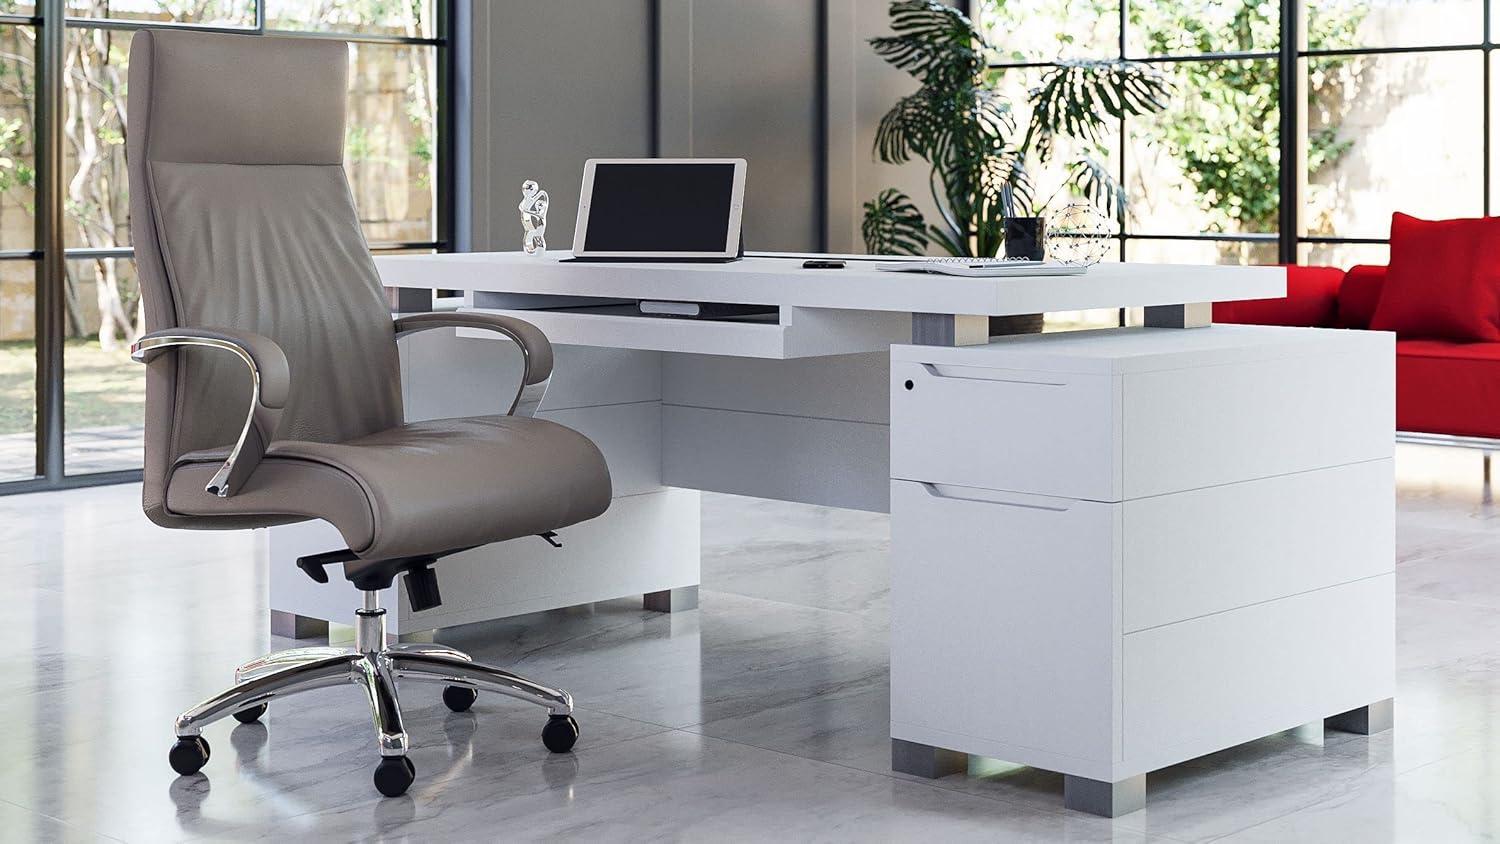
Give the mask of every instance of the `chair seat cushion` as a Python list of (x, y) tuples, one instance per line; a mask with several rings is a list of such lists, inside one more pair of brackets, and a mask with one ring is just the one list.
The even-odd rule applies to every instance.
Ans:
[(1432, 340), (1397, 340), (1397, 428), (1402, 431), (1500, 438), (1500, 343), (1456, 343)]
[(167, 509), (178, 514), (206, 516), (299, 516), (327, 520), (339, 529), (349, 548), (366, 560), (432, 553), (531, 535), (565, 527), (603, 514), (611, 499), (611, 483), (603, 456), (590, 440), (569, 428), (543, 420), (506, 415), (414, 422), (340, 443), (276, 441), (243, 489), (226, 499), (207, 494), (203, 488), (224, 457), (224, 449), (187, 453), (178, 460), (168, 488)]

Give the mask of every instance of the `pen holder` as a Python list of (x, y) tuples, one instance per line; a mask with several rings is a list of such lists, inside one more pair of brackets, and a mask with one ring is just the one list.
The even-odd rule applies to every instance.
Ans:
[(1010, 258), (1020, 258), (1039, 261), (1044, 259), (1046, 226), (1045, 217), (1007, 217), (1004, 221), (1004, 237), (1005, 257)]

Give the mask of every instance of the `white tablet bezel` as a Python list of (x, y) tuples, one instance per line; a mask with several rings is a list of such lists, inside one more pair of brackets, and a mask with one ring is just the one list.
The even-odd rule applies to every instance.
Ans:
[[(580, 258), (615, 258), (638, 259), (663, 258), (708, 259), (732, 259), (739, 256), (743, 201), (747, 163), (744, 159), (694, 158), (665, 158), (631, 159), (601, 158), (587, 160), (585, 164), (573, 242), (573, 256)], [(703, 164), (734, 164), (730, 211), (724, 249), (715, 251), (698, 252), (676, 251), (585, 251), (585, 245), (595, 171), (598, 164), (617, 165)]]

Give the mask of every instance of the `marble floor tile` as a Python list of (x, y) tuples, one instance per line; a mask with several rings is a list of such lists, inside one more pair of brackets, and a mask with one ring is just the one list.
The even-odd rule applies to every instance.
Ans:
[(702, 497), (703, 526), (702, 578), (714, 590), (797, 605), (857, 613), (887, 613), (889, 605), (889, 519), (886, 515), (706, 493)]
[(1109, 824), (1094, 818), (1030, 811), (923, 785), (828, 765), (680, 731), (672, 731), (512, 771), (476, 771), (441, 788), (392, 802), (373, 798), (312, 818), (295, 818), (265, 831), (268, 838), (311, 833), (351, 841), (377, 835), (471, 841), (485, 836), (472, 808), (480, 800), (505, 806), (502, 837), (507, 840), (668, 841), (1146, 841), (1139, 833), (1112, 830)]
[(673, 615), (641, 613), (638, 602), (603, 602), (590, 612), (549, 614), (545, 626), (530, 617), (488, 623), (439, 637), (481, 659), (550, 681), (614, 714), (676, 728), (773, 709), (851, 689), (883, 685), (888, 671), (885, 620), (703, 589), (700, 594), (701, 611)]
[(1500, 798), (1494, 790), (1494, 752), (1475, 752), (1434, 762), (1396, 777), (1389, 768), (1378, 766), (1337, 794), (1291, 813), (1221, 839), (1226, 842), (1343, 841), (1404, 841), (1421, 842), (1488, 841), (1500, 839)]
[(31, 842), (35, 844), (83, 844), (88, 841), (104, 844), (118, 840), (82, 830), (58, 820), (20, 807), (5, 801), (0, 801), (0, 842)]
[(1466, 535), (1450, 531), (1450, 539), (1442, 543), (1442, 551), (1402, 561), (1397, 570), (1397, 588), (1402, 594), (1444, 600), (1496, 609), (1500, 609), (1500, 538), (1485, 538), (1476, 542), (1452, 541), (1451, 537)]
[(516, 701), (484, 695), (471, 714), (449, 714), (434, 687), (401, 687), (419, 780), (404, 798), (382, 801), (369, 786), (374, 743), (365, 704), (355, 689), (323, 689), (282, 702), (258, 725), (214, 724), (206, 732), (214, 754), (203, 776), (176, 778), (164, 762), (174, 714), (228, 682), (235, 663), (291, 642), (267, 637), (265, 542), (260, 534), (164, 531), (140, 515), (138, 485), (0, 498), (0, 576), (7, 603), (0, 615), (0, 713), (13, 751), (0, 769), (0, 841), (388, 840), (1032, 840), (1471, 841), (1500, 835), (1500, 599), (1500, 511), (1479, 489), (1477, 453), (1403, 447), (1398, 450), (1398, 612), (1396, 729), (1376, 736), (1279, 734), (1152, 774), (1146, 810), (1111, 821), (1066, 812), (1058, 774), (976, 758), (968, 773), (929, 782), (889, 771), (888, 520), (881, 515), (705, 494), (701, 610), (669, 615), (644, 612), (635, 598), (441, 631), (439, 639), (574, 693), (583, 734), (573, 755), (553, 756), (539, 745), (540, 712)]

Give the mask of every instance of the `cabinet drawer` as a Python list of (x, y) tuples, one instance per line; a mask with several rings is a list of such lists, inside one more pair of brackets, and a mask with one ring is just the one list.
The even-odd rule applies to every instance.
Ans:
[(1119, 474), (1114, 442), (1119, 416), (1118, 381), (1110, 376), (1050, 373), (893, 361), (891, 368), (891, 475), (895, 478), (1099, 501), (1119, 501)]
[(895, 481), (891, 483), (892, 543), (891, 719), (895, 722), (983, 737), (1017, 747), (1045, 749), (1048, 753), (1106, 762), (1111, 759), (1111, 693), (1119, 641), (1112, 587), (1118, 566), (1116, 550), (1119, 505)]
[(1390, 457), (1394, 454), (1394, 355), (1358, 344), (1353, 351), (1335, 354), (1305, 355), (1253, 362), (1126, 374), (1124, 378), (1121, 469), (1124, 498), (1137, 498)]
[(1394, 500), (1392, 460), (1385, 459), (1124, 502), (1123, 601), (1126, 633), (1390, 572), (1394, 565)]
[(1394, 574), (1389, 574), (1124, 636), (1123, 736), (1126, 765), (1133, 769), (1154, 769), (1391, 697), (1394, 689)]
[[(905, 347), (891, 362), (892, 477), (1101, 501), (1129, 500), (1388, 458), (1394, 454), (1394, 362), (1389, 337), (1379, 333), (1238, 327), (1264, 330), (1192, 333), (1076, 332), (1074, 337), (1036, 337), (967, 348)], [(1211, 355), (1196, 346), (1223, 345)]]

